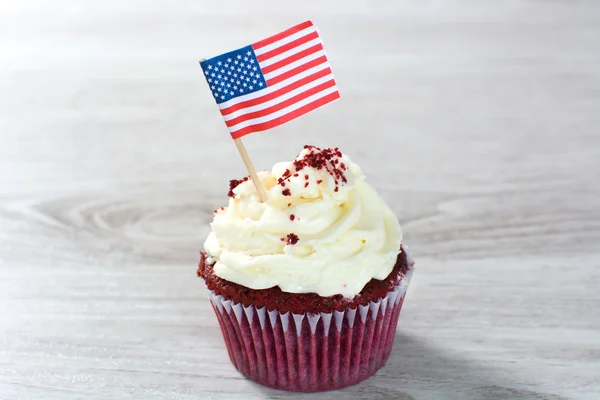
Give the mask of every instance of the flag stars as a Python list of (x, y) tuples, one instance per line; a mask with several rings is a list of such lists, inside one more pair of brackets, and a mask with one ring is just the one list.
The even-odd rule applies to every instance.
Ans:
[(237, 97), (263, 89), (268, 86), (265, 81), (260, 69), (260, 65), (255, 55), (249, 47), (241, 51), (234, 51), (225, 56), (219, 56), (209, 61), (210, 65), (207, 62), (202, 64), (203, 71), (211, 91), (218, 103), (226, 102)]

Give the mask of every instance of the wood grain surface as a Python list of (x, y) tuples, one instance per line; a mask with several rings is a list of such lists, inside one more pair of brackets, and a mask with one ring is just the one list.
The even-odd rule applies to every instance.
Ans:
[[(258, 1), (58, 1), (11, 0), (0, 3), (0, 399), (320, 399), (599, 399), (600, 392), (600, 4), (594, 0), (469, 0), (296, 2)], [(399, 323), (394, 350), (386, 366), (373, 379), (333, 394), (294, 394), (268, 389), (242, 378), (230, 363), (206, 292), (194, 274), (199, 252), (214, 210), (226, 202), (227, 180), (244, 175), (244, 167), (217, 111), (198, 66), (198, 60), (248, 43), (310, 18), (320, 27), (343, 100), (279, 129), (247, 138), (246, 146), (259, 170), (294, 157), (305, 143), (338, 146), (364, 168), (371, 182), (398, 214), (418, 266)]]

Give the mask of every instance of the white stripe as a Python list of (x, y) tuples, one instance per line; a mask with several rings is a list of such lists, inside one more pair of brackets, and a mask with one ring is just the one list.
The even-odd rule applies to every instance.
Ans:
[(265, 89), (261, 90), (245, 95), (234, 98), (223, 103), (218, 104), (219, 109), (222, 110), (230, 107), (236, 104), (256, 98), (265, 95), (282, 88), (301, 79), (305, 77), (313, 74), (329, 67), (329, 63), (323, 63), (295, 75), (274, 85), (270, 86)]
[[(318, 58), (326, 55), (324, 49), (309, 55), (301, 59), (280, 68), (268, 73), (263, 76), (266, 81), (274, 77), (278, 76), (295, 68), (301, 65), (305, 64)], [(329, 66), (328, 62), (326, 66)]]
[(289, 50), (272, 57), (266, 60), (259, 62), (259, 67), (263, 68), (270, 65), (282, 60), (309, 48), (322, 43), (320, 38), (319, 37), (303, 44), (295, 47)]
[(238, 117), (245, 114), (265, 109), (280, 103), (299, 94), (315, 87), (321, 84), (334, 79), (333, 74), (329, 74), (324, 76), (297, 88), (287, 93), (269, 101), (253, 106), (241, 109), (234, 112), (228, 115), (224, 116), (224, 120), (227, 121)]
[(316, 27), (313, 25), (298, 32), (273, 43), (258, 49), (254, 51), (255, 55), (260, 55), (268, 52), (291, 42), (295, 40), (310, 34), (316, 31)]
[(294, 111), (312, 102), (328, 95), (337, 91), (337, 86), (333, 86), (311, 96), (305, 99), (278, 111), (277, 111), (266, 116), (261, 117), (250, 120), (243, 121), (236, 125), (229, 128), (229, 131), (232, 133), (245, 127), (262, 123), (275, 119)]

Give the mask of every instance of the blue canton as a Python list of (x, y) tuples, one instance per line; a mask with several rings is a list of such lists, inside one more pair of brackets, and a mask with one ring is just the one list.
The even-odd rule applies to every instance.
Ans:
[(267, 85), (251, 45), (200, 62), (200, 65), (213, 95), (218, 104), (225, 102), (233, 98), (264, 89)]

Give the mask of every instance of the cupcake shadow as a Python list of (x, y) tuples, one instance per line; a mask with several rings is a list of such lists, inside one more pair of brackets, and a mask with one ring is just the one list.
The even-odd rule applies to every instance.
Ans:
[(542, 393), (510, 387), (508, 380), (503, 377), (505, 373), (431, 345), (420, 339), (405, 333), (397, 332), (395, 338), (394, 346), (385, 366), (374, 376), (356, 385), (341, 390), (318, 393), (293, 393), (268, 388), (255, 383), (251, 383), (262, 391), (265, 399), (333, 399), (339, 400), (354, 399), (374, 400), (379, 399), (412, 400), (443, 399), (489, 399), (493, 400), (508, 399), (567, 400), (566, 397)]

